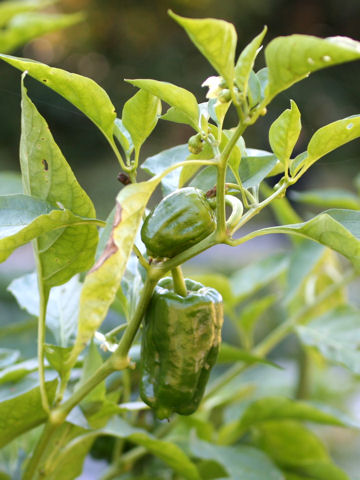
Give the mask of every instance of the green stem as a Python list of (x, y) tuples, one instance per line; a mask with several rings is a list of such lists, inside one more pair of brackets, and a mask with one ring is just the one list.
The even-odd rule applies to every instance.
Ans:
[(309, 395), (309, 386), (310, 366), (311, 368), (309, 354), (304, 346), (300, 344), (299, 348), (298, 369), (298, 376), (296, 389), (295, 396), (296, 399), (307, 399)]
[(36, 469), (41, 460), (43, 454), (47, 446), (50, 439), (56, 428), (56, 425), (52, 424), (49, 421), (45, 426), (41, 436), (35, 448), (34, 452), (27, 465), (23, 476), (23, 480), (34, 480), (36, 472)]
[(45, 285), (43, 279), (42, 265), (40, 259), (39, 249), (37, 240), (33, 240), (33, 245), (37, 274), (39, 298), (38, 334), (37, 341), (37, 351), (38, 365), (40, 389), (42, 407), (48, 415), (50, 411), (50, 407), (46, 389), (45, 374), (45, 367), (44, 363), (45, 357), (44, 350), (46, 330), (46, 316), (47, 304), (50, 290)]
[(122, 331), (126, 328), (127, 328), (127, 323), (122, 323), (124, 324), (119, 325), (104, 335), (107, 340), (110, 340), (116, 335)]
[(172, 276), (173, 280), (174, 292), (183, 297), (187, 297), (187, 291), (185, 282), (180, 264), (179, 266), (174, 267), (171, 271)]
[(141, 253), (137, 246), (134, 243), (133, 248), (133, 250), (135, 254), (138, 259), (140, 264), (147, 270), (149, 269), (149, 265), (145, 258), (144, 257)]

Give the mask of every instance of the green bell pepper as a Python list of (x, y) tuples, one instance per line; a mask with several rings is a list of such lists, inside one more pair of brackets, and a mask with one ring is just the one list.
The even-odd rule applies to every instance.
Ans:
[(184, 298), (173, 291), (173, 279), (168, 277), (161, 280), (155, 289), (145, 316), (141, 350), (141, 374), (140, 395), (144, 402), (153, 408), (160, 419), (167, 418), (174, 412), (183, 415), (189, 415), (197, 409), (203, 395), (211, 369), (215, 364), (221, 340), (221, 329), (223, 321), (223, 310), (222, 297), (215, 289), (206, 287), (199, 283), (189, 279), (185, 280), (187, 294)]
[(214, 211), (206, 197), (204, 192), (196, 188), (191, 187), (187, 187), (175, 191), (165, 197), (157, 206), (146, 218), (141, 230), (141, 238), (147, 248), (149, 255), (156, 257), (173, 257), (205, 238), (215, 230), (216, 226), (216, 219)]

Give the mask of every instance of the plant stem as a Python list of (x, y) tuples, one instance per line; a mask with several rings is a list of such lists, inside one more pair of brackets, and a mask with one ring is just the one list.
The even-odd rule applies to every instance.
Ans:
[(309, 382), (310, 366), (311, 368), (309, 354), (304, 346), (300, 344), (299, 348), (298, 369), (298, 376), (296, 389), (295, 396), (296, 399), (304, 399), (308, 398), (309, 394)]
[(187, 297), (187, 291), (185, 282), (180, 264), (179, 266), (174, 267), (171, 271), (172, 276), (173, 280), (174, 292), (183, 297)]
[(35, 448), (34, 452), (27, 465), (23, 476), (23, 480), (34, 480), (36, 472), (36, 469), (41, 460), (43, 453), (47, 446), (50, 439), (56, 428), (56, 425), (52, 424), (49, 421), (45, 426), (40, 438)]

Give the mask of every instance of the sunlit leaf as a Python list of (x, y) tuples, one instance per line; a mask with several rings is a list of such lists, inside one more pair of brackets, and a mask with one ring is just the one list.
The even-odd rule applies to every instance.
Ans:
[(170, 11), (169, 15), (183, 27), (191, 40), (215, 69), (226, 81), (229, 87), (232, 87), (234, 79), (234, 71), (235, 53), (237, 38), (236, 32), (234, 27), (231, 23), (221, 20), (209, 18), (203, 19), (192, 19), (179, 16)]
[(269, 100), (279, 93), (298, 81), (308, 76), (311, 72), (334, 65), (358, 59), (360, 58), (360, 43), (346, 37), (332, 37), (323, 39), (312, 36), (295, 34), (289, 36), (277, 37), (268, 44), (265, 50), (266, 63), (269, 70), (269, 82), (266, 93)]
[(284, 164), (287, 166), (293, 150), (300, 134), (301, 128), (300, 112), (295, 102), (291, 99), (291, 107), (283, 112), (272, 124), (269, 131), (269, 141), (272, 149), (277, 158)]
[(42, 63), (7, 55), (0, 54), (0, 58), (21, 71), (27, 71), (28, 74), (50, 88), (54, 90), (75, 106), (93, 121), (96, 126), (100, 129), (110, 142), (113, 142), (114, 121), (116, 117), (115, 110), (107, 94), (96, 82), (89, 78), (76, 74), (70, 73), (61, 69), (50, 67)]
[(140, 90), (125, 103), (122, 114), (122, 122), (124, 126), (130, 134), (136, 151), (138, 151), (147, 138), (155, 128), (158, 118), (161, 112), (161, 103), (158, 97), (155, 96), (145, 90)]
[(127, 79), (126, 81), (137, 87), (146, 91), (159, 98), (182, 112), (187, 116), (192, 127), (196, 130), (198, 130), (199, 114), (199, 108), (195, 96), (187, 90), (183, 88), (167, 82), (148, 79)]
[(241, 92), (244, 92), (246, 95), (249, 77), (251, 72), (253, 68), (256, 57), (260, 50), (262, 42), (267, 31), (267, 27), (265, 26), (260, 34), (255, 37), (244, 49), (240, 54), (235, 67), (235, 80), (237, 85)]

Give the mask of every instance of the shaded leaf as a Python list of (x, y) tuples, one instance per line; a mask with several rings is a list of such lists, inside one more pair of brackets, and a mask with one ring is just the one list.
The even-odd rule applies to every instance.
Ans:
[(304, 326), (298, 326), (297, 331), (303, 343), (313, 347), (320, 351), (323, 356), (330, 361), (344, 365), (356, 374), (360, 374), (360, 353), (359, 349), (360, 341), (360, 312), (352, 306), (340, 306)]
[(345, 256), (357, 269), (360, 268), (360, 211), (337, 209), (330, 209), (323, 213), (306, 222), (298, 224), (273, 227), (267, 229), (259, 230), (262, 235), (268, 233), (269, 229), (273, 233), (278, 233), (297, 234), (309, 239), (316, 241), (328, 247)]
[[(168, 167), (176, 164), (177, 163), (185, 161), (189, 155), (187, 144), (183, 145), (179, 145), (165, 150), (153, 156), (149, 157), (142, 163), (141, 168), (152, 176), (160, 174)], [(176, 169), (165, 176), (161, 182), (164, 196), (168, 195), (179, 187), (179, 181), (181, 173), (181, 169)]]
[[(55, 230), (63, 229), (72, 225), (77, 225), (91, 223), (92, 219), (88, 219), (75, 215), (68, 210), (62, 210), (55, 208), (48, 203), (25, 195), (10, 195), (8, 196), (0, 196), (0, 262), (6, 260), (15, 249), (48, 232)], [(83, 269), (85, 270), (89, 263), (89, 259), (85, 255), (80, 257), (83, 263)]]
[(256, 187), (261, 183), (263, 179), (267, 177), (274, 168), (278, 161), (275, 155), (265, 151), (253, 149), (246, 149), (246, 156), (241, 159), (239, 170), (239, 174), (243, 185), (245, 188)]
[[(77, 277), (75, 276), (62, 286), (52, 288), (48, 300), (46, 316), (46, 325), (52, 333), (57, 344), (61, 347), (69, 347), (76, 336), (77, 322), (80, 294), (82, 285)], [(35, 272), (16, 279), (11, 282), (8, 289), (15, 297), (20, 307), (25, 309), (32, 315), (37, 316), (39, 311), (39, 295), (37, 285), (37, 277)]]
[(190, 443), (190, 449), (194, 456), (203, 459), (211, 460), (215, 461), (221, 465), (232, 479), (237, 480), (284, 480), (284, 477), (280, 471), (264, 453), (252, 447), (243, 445), (234, 447), (225, 447), (211, 444), (194, 438)]
[(288, 265), (288, 258), (282, 254), (276, 254), (244, 267), (233, 274), (230, 279), (234, 294), (236, 295), (238, 302), (254, 293), (261, 288), (272, 281), (287, 269)]
[(17, 172), (13, 171), (2, 171), (0, 174), (0, 195), (19, 194), (23, 193), (21, 174)]
[(45, 344), (44, 349), (45, 357), (53, 369), (54, 368), (59, 374), (61, 379), (65, 379), (67, 377), (68, 371), (67, 363), (71, 353), (72, 347), (63, 347), (56, 345), (49, 344)]
[(36, 371), (38, 367), (37, 359), (30, 359), (15, 364), (7, 367), (0, 371), (0, 384), (8, 382), (17, 382), (30, 373)]
[(11, 349), (4, 348), (0, 348), (0, 369), (2, 369), (16, 362), (20, 356), (20, 351)]
[(280, 368), (275, 364), (261, 357), (259, 357), (246, 350), (233, 346), (224, 342), (222, 342), (217, 360), (217, 363), (231, 363), (240, 361), (241, 362), (251, 365), (255, 363), (262, 363), (273, 366), (276, 368)]
[[(47, 417), (46, 412), (42, 408), (40, 392), (39, 386), (33, 387), (29, 389), (24, 389), (21, 393), (12, 395), (5, 399), (0, 399), (0, 447), (2, 447), (21, 434), (39, 425), (45, 421)], [(45, 383), (48, 398), (51, 403), (56, 393), (57, 380), (52, 380)]]
[(337, 208), (357, 210), (360, 209), (360, 201), (358, 196), (347, 190), (326, 188), (328, 189), (315, 189), (303, 191), (296, 191), (292, 190), (290, 193), (290, 198), (296, 202), (302, 203), (304, 204), (322, 208)]
[(122, 147), (125, 153), (129, 156), (132, 152), (134, 148), (133, 142), (130, 134), (125, 127), (121, 118), (116, 118), (114, 124), (114, 135), (117, 139)]

